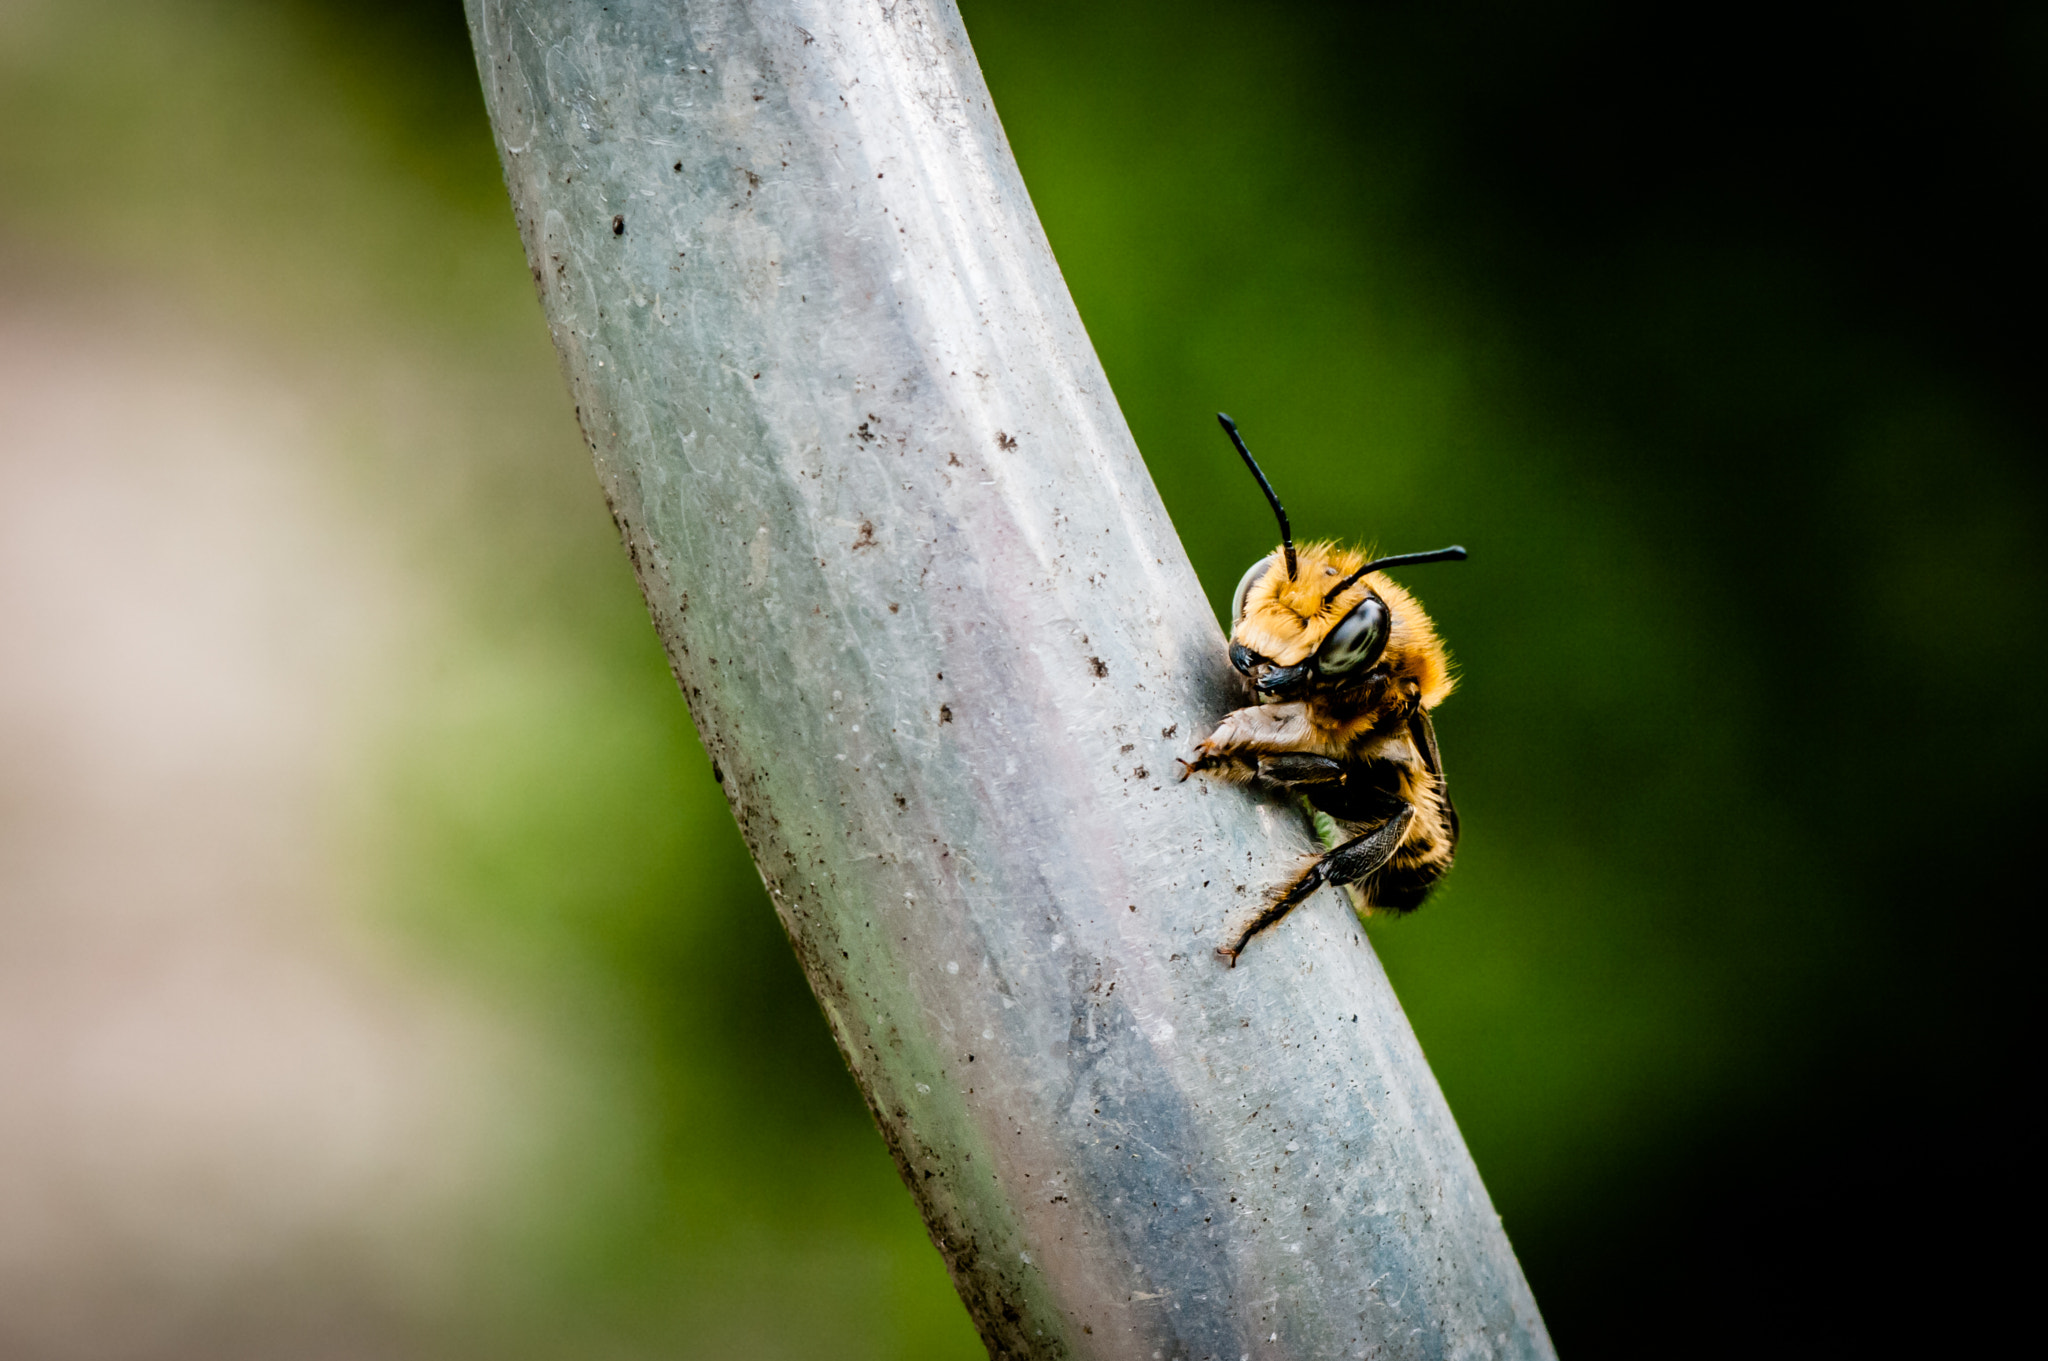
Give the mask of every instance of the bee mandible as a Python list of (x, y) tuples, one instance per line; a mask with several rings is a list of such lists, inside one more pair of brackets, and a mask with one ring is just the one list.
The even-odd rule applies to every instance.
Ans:
[(1300, 796), (1335, 824), (1340, 841), (1269, 892), (1264, 906), (1232, 943), (1216, 950), (1234, 966), (1252, 936), (1276, 924), (1323, 884), (1347, 888), (1359, 909), (1405, 913), (1420, 905), (1451, 864), (1459, 830), (1430, 716), (1455, 686), (1448, 656), (1421, 604), (1383, 573), (1383, 569), (1467, 558), (1463, 547), (1378, 558), (1325, 541), (1297, 546), (1282, 504), (1228, 415), (1217, 418), (1267, 497), (1279, 523), (1282, 546), (1246, 571), (1233, 596), (1229, 661), (1250, 682), (1258, 703), (1227, 714), (1182, 766), (1181, 780), (1198, 773), (1235, 784), (1255, 784)]

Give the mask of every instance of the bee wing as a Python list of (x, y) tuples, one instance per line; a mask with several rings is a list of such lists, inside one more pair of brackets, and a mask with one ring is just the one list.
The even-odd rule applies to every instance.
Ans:
[(1459, 819), (1448, 789), (1433, 724), (1427, 712), (1418, 708), (1409, 719), (1410, 736), (1426, 767), (1435, 778), (1452, 845), (1458, 840)]
[(1420, 755), (1426, 769), (1442, 784), (1444, 777), (1438, 744), (1434, 732), (1433, 725), (1426, 711), (1417, 708), (1409, 718), (1409, 732), (1411, 740)]

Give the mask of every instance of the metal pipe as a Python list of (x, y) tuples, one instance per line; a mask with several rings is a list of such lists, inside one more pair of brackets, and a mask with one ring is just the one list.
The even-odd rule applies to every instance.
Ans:
[(1340, 894), (1321, 894), (1228, 970), (1212, 949), (1310, 844), (1295, 807), (1172, 777), (1192, 739), (1240, 699), (1211, 613), (1101, 372), (1019, 178), (956, 10), (945, 0), (467, 0), (471, 29), (518, 224), (600, 477), (700, 733), (818, 1000), (992, 1355), (1114, 1357), (1551, 1357), (1539, 1314), (1444, 1101), (1370, 947)]

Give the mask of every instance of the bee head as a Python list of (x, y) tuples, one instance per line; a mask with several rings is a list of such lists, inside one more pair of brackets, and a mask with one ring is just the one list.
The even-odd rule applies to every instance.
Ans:
[(1281, 530), (1282, 547), (1251, 566), (1239, 582), (1232, 601), (1231, 662), (1252, 682), (1262, 703), (1296, 699), (1314, 690), (1338, 689), (1366, 678), (1392, 644), (1434, 642), (1433, 629), (1420, 607), (1395, 582), (1373, 575), (1384, 568), (1467, 558), (1463, 547), (1372, 559), (1364, 553), (1321, 542), (1296, 548), (1284, 509), (1229, 417), (1219, 412), (1218, 419), (1271, 503)]

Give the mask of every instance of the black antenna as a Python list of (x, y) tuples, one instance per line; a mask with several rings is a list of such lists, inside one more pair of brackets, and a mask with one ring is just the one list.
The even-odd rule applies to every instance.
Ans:
[(1464, 561), (1468, 556), (1466, 549), (1461, 546), (1452, 546), (1440, 550), (1383, 557), (1369, 562), (1345, 578), (1324, 597), (1325, 607), (1366, 574), (1387, 568), (1450, 561)]
[(1291, 530), (1286, 512), (1268, 480), (1243, 441), (1233, 420), (1226, 414), (1218, 412), (1217, 419), (1257, 481), (1275, 512), (1282, 536), (1289, 581), (1296, 578), (1296, 552), (1291, 537)]

